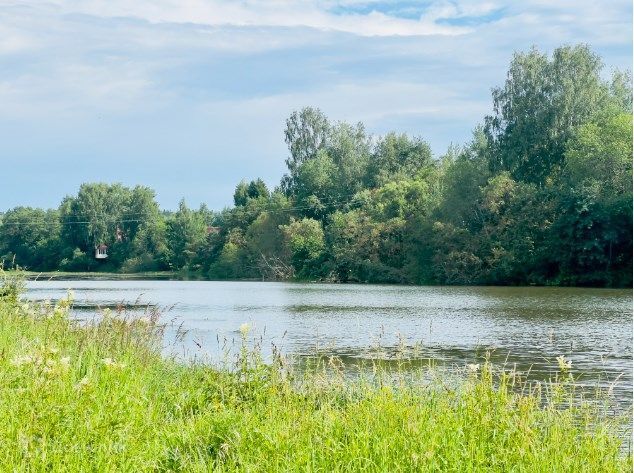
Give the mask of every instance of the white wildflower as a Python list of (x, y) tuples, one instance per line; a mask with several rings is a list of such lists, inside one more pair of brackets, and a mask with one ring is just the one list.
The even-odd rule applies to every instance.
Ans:
[(90, 383), (88, 376), (84, 376), (75, 386), (75, 388), (79, 390), (86, 388)]
[(468, 364), (467, 367), (469, 371), (474, 373), (480, 370), (480, 365), (478, 364)]
[(30, 355), (25, 355), (21, 356), (17, 356), (12, 359), (11, 363), (15, 366), (19, 366), (32, 364), (35, 362), (35, 358)]
[(242, 336), (246, 336), (249, 332), (251, 328), (251, 327), (249, 323), (244, 323), (240, 325), (239, 330)]
[(561, 355), (557, 357), (557, 362), (561, 371), (566, 371), (572, 368), (572, 362), (571, 360), (567, 360), (563, 355)]
[(102, 358), (102, 363), (106, 366), (110, 368), (116, 369), (120, 369), (125, 368), (126, 365), (124, 363), (118, 362), (111, 358)]

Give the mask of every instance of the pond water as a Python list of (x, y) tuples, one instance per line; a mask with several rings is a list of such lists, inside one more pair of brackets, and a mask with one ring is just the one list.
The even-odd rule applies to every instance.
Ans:
[[(617, 380), (613, 393), (622, 407), (630, 407), (632, 400), (632, 291), (582, 288), (440, 287), (196, 281), (54, 281), (29, 281), (28, 297), (35, 300), (60, 299), (71, 288), (75, 294), (75, 315), (82, 318), (92, 317), (98, 308), (126, 306), (131, 314), (142, 313), (149, 304), (163, 311), (163, 319), (170, 322), (166, 335), (166, 351), (182, 356), (220, 361), (224, 352), (240, 344), (240, 324), (250, 323), (249, 340), (257, 340), (266, 356), (274, 345), (285, 353), (299, 356), (337, 355), (348, 364), (371, 358), (395, 359), (402, 351), (423, 361), (432, 358), (442, 365), (457, 367), (480, 362), (488, 350), (495, 363), (506, 363), (538, 379), (551, 379), (557, 371), (556, 357), (562, 355), (573, 362), (573, 375), (586, 387), (607, 387)], [(184, 333), (183, 341), (175, 342), (176, 333)]]

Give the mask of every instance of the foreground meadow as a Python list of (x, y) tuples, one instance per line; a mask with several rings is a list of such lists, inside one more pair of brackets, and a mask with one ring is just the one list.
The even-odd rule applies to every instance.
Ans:
[(457, 384), (433, 375), (418, 379), (398, 373), (370, 373), (362, 379), (350, 380), (336, 374), (336, 364), (322, 366), (294, 376), (281, 358), (264, 365), (253, 352), (243, 349), (232, 369), (220, 370), (206, 366), (180, 363), (160, 356), (161, 327), (154, 318), (134, 319), (106, 312), (95, 322), (79, 325), (68, 318), (71, 298), (50, 306), (27, 303), (19, 299), (20, 282), (8, 281), (0, 292), (0, 461), (3, 471), (490, 471), (607, 471), (632, 471), (632, 454), (623, 452), (619, 419), (602, 417), (594, 406), (572, 403), (565, 358), (560, 360), (562, 383), (518, 387), (521, 382), (514, 373), (498, 371), (489, 364), (471, 365)]

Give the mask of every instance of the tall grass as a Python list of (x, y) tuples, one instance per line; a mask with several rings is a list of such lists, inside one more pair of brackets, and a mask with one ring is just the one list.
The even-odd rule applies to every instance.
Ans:
[(351, 381), (318, 368), (294, 378), (280, 361), (266, 365), (243, 349), (236, 370), (221, 370), (162, 358), (160, 351), (160, 328), (155, 319), (125, 320), (107, 312), (98, 322), (77, 325), (68, 318), (69, 299), (53, 305), (35, 305), (8, 298), (0, 302), (0, 460), (3, 471), (406, 471), (592, 471), (632, 471), (632, 455), (623, 454), (616, 421), (598, 417), (592, 407), (568, 403), (565, 383), (547, 392), (535, 389), (520, 394), (513, 387), (516, 377), (511, 373), (495, 373), (491, 365), (473, 366), (460, 383), (444, 383), (442, 379), (421, 384), (404, 376), (387, 383), (377, 374)]

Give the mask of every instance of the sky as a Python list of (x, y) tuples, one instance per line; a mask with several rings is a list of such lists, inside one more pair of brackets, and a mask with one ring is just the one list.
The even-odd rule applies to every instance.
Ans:
[(396, 130), (428, 140), (435, 154), (440, 156), (450, 144), (464, 144), (491, 108), (491, 88), (502, 84), (513, 52), (535, 47), (548, 52), (563, 44), (587, 43), (604, 58), (606, 78), (613, 69), (632, 69), (632, 0), (420, 1), (340, 0), (25, 0), (0, 2), (0, 163), (3, 174), (0, 184), (0, 211), (19, 205), (55, 208), (64, 196), (74, 194), (82, 182), (114, 182), (152, 186), (163, 209), (175, 209), (182, 197), (192, 207), (204, 202), (214, 210), (231, 204), (234, 187), (242, 179), (262, 178), (272, 187), (279, 183), (288, 151), (283, 139), (284, 122), (291, 112), (306, 106), (319, 107), (332, 121), (362, 121), (373, 136)]

